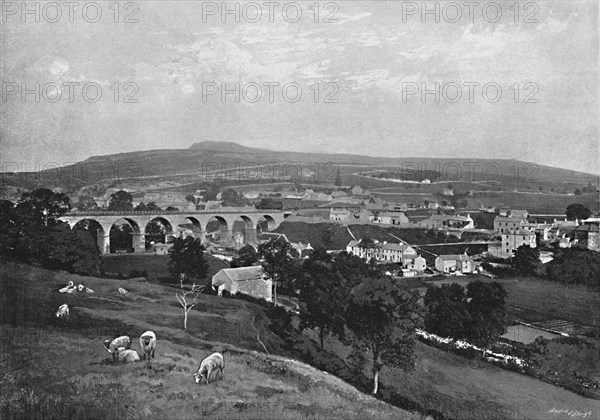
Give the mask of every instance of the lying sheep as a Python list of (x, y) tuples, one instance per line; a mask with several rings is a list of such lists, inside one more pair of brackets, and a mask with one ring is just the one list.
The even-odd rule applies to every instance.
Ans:
[(146, 331), (146, 332), (142, 334), (139, 339), (140, 347), (143, 354), (143, 359), (146, 360), (146, 356), (150, 360), (150, 356), (154, 359), (154, 355), (156, 346), (156, 337), (154, 332), (150, 331)]
[(55, 315), (56, 315), (57, 318), (61, 318), (63, 319), (68, 318), (69, 314), (69, 308), (67, 304), (62, 304), (58, 309), (58, 310)]
[(127, 363), (137, 362), (140, 361), (140, 357), (137, 351), (131, 349), (127, 349), (124, 347), (119, 347), (117, 350), (117, 359), (122, 362)]
[(194, 373), (195, 380), (198, 385), (203, 378), (207, 385), (212, 377), (213, 372), (217, 372), (217, 378), (224, 379), (224, 361), (223, 357), (221, 353), (216, 352), (202, 360), (199, 368), (196, 373)]
[(113, 362), (117, 359), (118, 354), (117, 350), (122, 347), (125, 349), (131, 349), (131, 344), (129, 336), (120, 336), (111, 341), (106, 339), (104, 342), (104, 346), (107, 351), (113, 356)]

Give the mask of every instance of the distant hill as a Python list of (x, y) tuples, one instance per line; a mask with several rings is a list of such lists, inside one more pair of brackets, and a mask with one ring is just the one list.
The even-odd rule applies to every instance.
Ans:
[(282, 176), (287, 176), (303, 182), (332, 183), (338, 170), (348, 184), (357, 184), (357, 173), (376, 169), (395, 172), (411, 169), (440, 173), (444, 182), (472, 181), (473, 177), (483, 179), (482, 171), (486, 170), (486, 176), (504, 189), (527, 187), (537, 189), (538, 185), (545, 185), (550, 191), (551, 185), (568, 185), (571, 190), (590, 184), (598, 185), (598, 176), (581, 172), (506, 159), (420, 158), (377, 157), (356, 155), (276, 151), (245, 146), (231, 142), (206, 141), (197, 143), (186, 149), (168, 149), (141, 151), (101, 156), (94, 156), (70, 166), (33, 173), (3, 174), (0, 186), (27, 189), (38, 187), (58, 188), (68, 193), (79, 194), (84, 188), (87, 192), (102, 191), (111, 186), (130, 186), (141, 189), (178, 187), (213, 179), (217, 174), (221, 181), (227, 180), (241, 182), (282, 180)]

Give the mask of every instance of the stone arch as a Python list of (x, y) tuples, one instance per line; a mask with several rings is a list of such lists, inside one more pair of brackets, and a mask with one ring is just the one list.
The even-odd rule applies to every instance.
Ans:
[(83, 218), (75, 222), (70, 223), (71, 229), (75, 230), (79, 230), (79, 229), (87, 231), (91, 235), (98, 246), (101, 252), (105, 252), (105, 239), (107, 235), (106, 231), (104, 227), (98, 220), (91, 218)]
[(245, 243), (257, 243), (256, 222), (250, 217), (246, 215), (242, 214), (235, 217), (231, 226), (231, 231), (234, 248), (238, 249), (242, 247)]
[[(144, 229), (140, 237), (140, 241), (144, 241), (144, 250), (145, 250), (151, 247), (152, 243), (159, 243), (167, 244), (170, 239), (174, 233), (174, 229), (173, 224), (170, 220), (164, 217), (160, 216), (156, 216), (148, 221), (145, 225)], [(155, 222), (159, 223), (161, 227), (160, 232), (154, 230)], [(151, 230), (147, 229), (151, 226)]]
[[(109, 240), (109, 252), (123, 251), (130, 252), (130, 248), (133, 248), (133, 252), (145, 251), (145, 242), (143, 237), (143, 233), (138, 222), (131, 218), (127, 217), (122, 217), (113, 221), (109, 225), (109, 229), (107, 229)], [(125, 221), (131, 229), (131, 242), (125, 237), (130, 235), (125, 233), (123, 237), (116, 237), (117, 233), (114, 229), (118, 223), (124, 225), (119, 221)]]
[(206, 237), (208, 241), (217, 243), (225, 245), (230, 241), (231, 232), (230, 228), (230, 224), (225, 217), (218, 215), (212, 215), (207, 221), (205, 229), (206, 233)]
[(274, 230), (277, 226), (277, 223), (273, 217), (269, 215), (263, 215), (257, 220), (256, 227), (257, 231), (259, 232), (270, 231)]

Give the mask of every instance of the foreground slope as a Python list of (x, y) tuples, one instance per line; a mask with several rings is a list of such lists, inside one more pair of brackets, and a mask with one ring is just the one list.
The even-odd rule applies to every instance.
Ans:
[[(175, 290), (156, 285), (81, 277), (13, 264), (1, 265), (2, 297), (2, 322), (0, 331), (3, 345), (0, 359), (3, 370), (0, 393), (0, 418), (175, 418), (180, 419), (195, 418), (293, 419), (306, 418), (350, 419), (395, 419), (420, 417), (365, 395), (340, 379), (298, 361), (267, 355), (247, 348), (261, 348), (256, 337), (262, 331), (259, 306), (202, 295), (199, 311), (191, 311), (188, 334), (181, 331), (182, 309), (176, 305)], [(102, 346), (103, 339), (123, 334), (131, 336), (133, 349), (140, 350), (136, 338), (147, 329), (154, 330), (159, 338), (155, 360), (127, 365), (113, 364)], [(201, 359), (216, 350), (224, 352), (226, 362), (225, 381), (210, 385), (195, 385), (192, 375)], [(56, 291), (70, 280), (94, 289), (94, 294), (62, 295)], [(71, 318), (62, 324), (53, 315), (58, 305), (67, 302), (71, 308)], [(273, 349), (277, 346), (276, 338), (263, 336), (261, 341)], [(120, 296), (116, 290), (124, 286), (130, 294)], [(251, 323), (241, 328), (227, 328), (246, 321)], [(230, 311), (227, 305), (241, 305), (238, 311)], [(221, 343), (209, 339), (224, 339), (231, 344)]]

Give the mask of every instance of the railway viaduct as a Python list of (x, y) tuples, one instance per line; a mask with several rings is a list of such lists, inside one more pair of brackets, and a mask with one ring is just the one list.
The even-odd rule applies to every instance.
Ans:
[(219, 221), (220, 226), (219, 233), (221, 245), (233, 245), (233, 226), (235, 221), (242, 221), (244, 225), (243, 238), (244, 243), (257, 243), (257, 229), (259, 222), (266, 223), (268, 231), (275, 229), (290, 213), (274, 210), (258, 210), (253, 207), (227, 207), (213, 210), (204, 210), (188, 212), (184, 211), (103, 211), (71, 212), (59, 219), (68, 223), (72, 229), (78, 224), (87, 221), (96, 228), (98, 246), (103, 254), (110, 253), (110, 230), (116, 222), (124, 220), (130, 225), (133, 231), (133, 244), (134, 252), (145, 252), (145, 241), (146, 229), (150, 222), (157, 221), (164, 226), (166, 231), (165, 240), (168, 241), (171, 237), (192, 232), (194, 237), (199, 237), (205, 242), (207, 232), (206, 227), (213, 220)]

